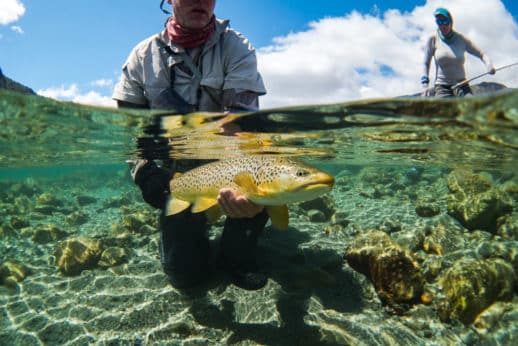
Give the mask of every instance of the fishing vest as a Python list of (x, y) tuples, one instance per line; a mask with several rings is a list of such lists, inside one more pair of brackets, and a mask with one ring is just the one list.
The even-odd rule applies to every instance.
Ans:
[(258, 71), (255, 50), (250, 44), (248, 40), (228, 27), (228, 21), (217, 20), (215, 31), (208, 41), (201, 47), (188, 52), (183, 48), (172, 43), (165, 30), (143, 41), (134, 48), (123, 67), (121, 79), (114, 91), (113, 99), (147, 106), (152, 109), (162, 109), (175, 110), (179, 113), (187, 113), (197, 111), (219, 112), (223, 111), (223, 90), (230, 89), (248, 90), (260, 94), (266, 93), (262, 79)]

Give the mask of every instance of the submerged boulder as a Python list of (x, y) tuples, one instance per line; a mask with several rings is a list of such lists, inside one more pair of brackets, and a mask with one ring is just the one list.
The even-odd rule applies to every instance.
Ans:
[(84, 238), (71, 238), (59, 244), (54, 254), (56, 261), (56, 265), (62, 274), (69, 276), (80, 274), (83, 270), (95, 268), (98, 263), (102, 253), (103, 247), (100, 241), (94, 239)]
[(444, 225), (440, 224), (433, 227), (426, 228), (426, 235), (423, 241), (423, 249), (426, 253), (433, 254), (441, 256), (449, 254), (465, 247), (465, 241), (461, 233), (451, 228), (446, 228)]
[(424, 279), (419, 266), (408, 250), (405, 249), (391, 239), (386, 233), (379, 231), (371, 231), (357, 237), (351, 244), (346, 251), (344, 256), (351, 267), (367, 276), (373, 283), (380, 298), (384, 302), (393, 308), (398, 312), (405, 310), (408, 304), (419, 302), (422, 298), (424, 290)]
[(23, 281), (30, 271), (29, 271), (28, 267), (23, 264), (16, 262), (8, 261), (0, 264), (0, 285), (4, 285), (10, 287), (16, 287), (17, 283)]
[(438, 309), (441, 320), (456, 319), (460, 320), (463, 324), (471, 324), (477, 317), (482, 312), (497, 301), (504, 301), (512, 299), (514, 286), (516, 279), (513, 267), (500, 259), (489, 259), (487, 260), (463, 260), (456, 262), (454, 266), (448, 269), (444, 274), (439, 281), (444, 293), (444, 299), (438, 304)]
[(31, 239), (35, 242), (40, 244), (44, 244), (48, 243), (65, 238), (69, 234), (52, 223), (47, 225), (39, 226), (35, 228), (32, 234)]
[(459, 221), (465, 227), (470, 230), (483, 230), (491, 233), (495, 233), (497, 229), (497, 219), (502, 216), (512, 211), (513, 205), (513, 201), (507, 193), (495, 187), (491, 179), (484, 175), (461, 170), (456, 170), (449, 174), (447, 181), (450, 192), (448, 203), (448, 213)]
[(108, 247), (103, 251), (99, 260), (98, 265), (103, 268), (107, 268), (119, 265), (126, 262), (128, 257), (128, 253), (125, 248), (117, 247)]

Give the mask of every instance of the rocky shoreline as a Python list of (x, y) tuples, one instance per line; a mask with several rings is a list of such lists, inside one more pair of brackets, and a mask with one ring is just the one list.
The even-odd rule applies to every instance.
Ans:
[(30, 88), (9, 78), (3, 74), (2, 70), (0, 68), (0, 89), (6, 89), (15, 91), (26, 94), (30, 94), (35, 95), (36, 93)]

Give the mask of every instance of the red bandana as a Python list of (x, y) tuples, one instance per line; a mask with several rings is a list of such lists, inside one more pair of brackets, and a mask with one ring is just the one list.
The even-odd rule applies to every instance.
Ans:
[(201, 29), (194, 30), (185, 28), (183, 27), (175, 21), (174, 17), (170, 17), (167, 23), (166, 29), (169, 36), (172, 41), (176, 44), (184, 48), (191, 48), (199, 46), (205, 43), (209, 38), (215, 29), (215, 18), (214, 15), (208, 25)]

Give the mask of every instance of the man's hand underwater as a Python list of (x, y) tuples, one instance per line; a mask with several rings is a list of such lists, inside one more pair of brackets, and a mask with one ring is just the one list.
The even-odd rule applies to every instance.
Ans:
[(264, 208), (264, 206), (258, 205), (249, 200), (243, 195), (230, 188), (222, 188), (219, 192), (218, 199), (217, 197), (218, 203), (222, 210), (225, 215), (232, 218), (250, 218), (255, 216), (261, 212)]
[(126, 160), (126, 163), (129, 165), (131, 177), (132, 177), (133, 181), (135, 181), (135, 178), (137, 173), (139, 169), (148, 163), (148, 160), (142, 159), (139, 159), (135, 160)]

